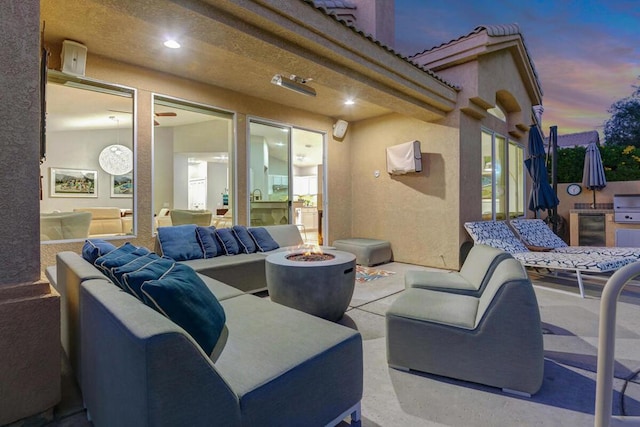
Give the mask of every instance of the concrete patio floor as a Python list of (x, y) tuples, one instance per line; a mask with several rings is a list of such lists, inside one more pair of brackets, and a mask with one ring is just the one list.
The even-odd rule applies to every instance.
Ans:
[[(397, 274), (356, 285), (351, 305), (340, 323), (359, 330), (363, 336), (364, 356), (364, 394), (362, 402), (362, 427), (387, 426), (454, 426), (458, 427), (487, 426), (591, 426), (594, 421), (595, 387), (600, 295), (605, 280), (585, 280), (586, 298), (580, 298), (575, 277), (549, 277), (530, 272), (540, 309), (544, 334), (545, 370), (543, 386), (537, 394), (529, 398), (506, 394), (498, 389), (427, 374), (394, 370), (387, 366), (385, 343), (385, 311), (404, 289), (404, 272), (411, 269), (429, 269), (400, 263), (390, 263), (377, 267)], [(613, 409), (613, 414), (640, 415), (640, 379), (637, 374), (640, 369), (640, 286), (635, 283), (626, 286), (618, 306), (618, 314)], [(73, 382), (67, 375), (63, 392), (63, 401), (55, 410), (55, 420), (50, 426), (91, 426), (81, 406), (81, 398)]]

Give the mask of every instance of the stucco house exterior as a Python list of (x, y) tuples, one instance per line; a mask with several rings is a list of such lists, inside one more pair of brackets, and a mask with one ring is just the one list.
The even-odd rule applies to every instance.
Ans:
[[(59, 365), (54, 304), (43, 304), (57, 295), (40, 282), (42, 266), (55, 264), (55, 253), (65, 250), (79, 251), (83, 241), (39, 243), (39, 176), (49, 172), (39, 169), (38, 141), (40, 132), (39, 83), (40, 35), (51, 52), (49, 68), (60, 71), (62, 42), (71, 39), (87, 47), (85, 80), (130, 88), (135, 92), (133, 123), (135, 190), (132, 198), (134, 235), (118, 241), (154, 247), (154, 177), (162, 172), (154, 169), (153, 106), (155, 94), (220, 109), (232, 116), (229, 134), (233, 140), (232, 207), (236, 224), (250, 223), (249, 123), (255, 119), (316, 131), (325, 137), (324, 198), (325, 244), (344, 237), (367, 237), (391, 241), (395, 261), (447, 269), (460, 268), (460, 247), (468, 238), (462, 225), (466, 221), (524, 215), (528, 190), (522, 166), (529, 126), (537, 121), (532, 108), (542, 104), (541, 85), (519, 29), (516, 25), (482, 26), (457, 39), (407, 58), (390, 48), (389, 1), (381, 1), (367, 19), (381, 28), (379, 34), (359, 28), (357, 22), (343, 22), (326, 2), (262, 0), (138, 0), (11, 0), (0, 3), (0, 20), (4, 29), (0, 57), (6, 66), (2, 73), (2, 116), (6, 119), (0, 133), (3, 184), (1, 202), (5, 212), (16, 212), (3, 220), (0, 258), (4, 270), (0, 282), (0, 323), (28, 335), (31, 329), (53, 338), (37, 344), (51, 359), (37, 363)], [(423, 172), (396, 176), (386, 174), (386, 147), (413, 140), (421, 141)], [(56, 384), (46, 383), (40, 389), (53, 389), (46, 399), (30, 399), (32, 407), (20, 407), (8, 399), (0, 404), (0, 425), (45, 409), (55, 400)], [(270, 83), (273, 76), (280, 73), (309, 77), (317, 95), (308, 98)], [(169, 52), (161, 46), (168, 31), (180, 38), (183, 49)], [(343, 138), (334, 137), (331, 130), (338, 119), (350, 124)], [(362, 2), (353, 0), (337, 5), (354, 16)], [(35, 304), (15, 322), (12, 313), (21, 311), (16, 299)], [(23, 381), (26, 394), (12, 393), (19, 400), (29, 393), (29, 381)], [(344, 105), (346, 98), (354, 98), (355, 105)]]

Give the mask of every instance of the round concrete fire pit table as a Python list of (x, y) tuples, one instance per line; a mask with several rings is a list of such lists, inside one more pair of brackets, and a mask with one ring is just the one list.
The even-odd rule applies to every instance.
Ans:
[(356, 270), (355, 255), (345, 252), (334, 250), (324, 250), (323, 254), (332, 259), (320, 260), (295, 260), (295, 256), (303, 254), (305, 249), (301, 248), (296, 250), (279, 252), (268, 256), (265, 263), (267, 284), (270, 300), (331, 321), (337, 321), (343, 316), (351, 300), (354, 290)]

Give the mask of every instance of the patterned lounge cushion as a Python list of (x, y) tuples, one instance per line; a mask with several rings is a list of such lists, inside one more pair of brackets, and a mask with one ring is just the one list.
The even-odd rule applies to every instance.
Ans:
[(568, 246), (554, 249), (553, 252), (560, 253), (583, 254), (592, 254), (602, 256), (627, 257), (632, 257), (640, 260), (640, 248), (622, 247), (602, 247), (580, 246)]
[(512, 255), (526, 266), (533, 267), (556, 269), (579, 270), (583, 271), (600, 272), (613, 271), (634, 261), (634, 258), (627, 258), (603, 256), (597, 256), (593, 254), (567, 254), (551, 252), (529, 252), (525, 253), (517, 253)]
[(153, 260), (152, 262), (151, 262), (134, 271), (123, 274), (121, 280), (124, 290), (142, 300), (142, 294), (140, 289), (144, 282), (151, 280), (155, 280), (159, 278), (175, 265), (177, 263), (172, 259), (164, 257)]
[(210, 290), (194, 270), (184, 264), (176, 264), (159, 279), (147, 281), (142, 284), (141, 290), (145, 303), (161, 313), (183, 328), (202, 348), (207, 355), (211, 354), (220, 336), (226, 321), (226, 317), (223, 308)]
[(274, 240), (267, 230), (263, 227), (254, 227), (252, 228), (248, 228), (248, 232), (254, 240), (256, 244), (258, 251), (262, 252), (266, 252), (277, 249), (281, 246)]
[(96, 259), (116, 249), (116, 246), (102, 239), (88, 239), (83, 246), (82, 251), (82, 255), (84, 259), (94, 265)]
[(505, 222), (501, 221), (480, 221), (476, 222), (468, 222), (463, 225), (475, 243), (485, 244), (505, 251), (510, 253), (527, 252), (528, 250), (525, 246), (515, 235)]
[(519, 241), (519, 240), (504, 221), (478, 221), (476, 222), (468, 222), (463, 225), (475, 242), (488, 239), (514, 240)]
[(234, 234), (232, 230), (228, 228), (220, 228), (215, 230), (218, 240), (226, 255), (235, 255), (241, 253), (240, 245)]
[(255, 242), (249, 233), (246, 227), (237, 225), (232, 227), (233, 232), (240, 245), (241, 252), (246, 253), (252, 253), (256, 252), (257, 248)]
[(163, 255), (171, 258), (177, 261), (182, 261), (196, 259), (201, 259), (205, 256), (197, 237), (195, 224), (182, 225), (163, 227), (157, 228), (158, 238)]
[(225, 252), (217, 238), (215, 232), (216, 228), (213, 226), (197, 226), (196, 231), (197, 237), (202, 248), (204, 254), (204, 258), (212, 258), (221, 255), (225, 254)]
[(512, 225), (522, 238), (525, 243), (529, 245), (541, 247), (554, 248), (566, 247), (568, 245), (558, 236), (540, 219), (525, 219), (521, 220), (511, 220)]
[(476, 243), (494, 247), (502, 250), (512, 254), (524, 252), (528, 252), (527, 247), (518, 240), (510, 239), (512, 240), (500, 239), (484, 239), (476, 242)]

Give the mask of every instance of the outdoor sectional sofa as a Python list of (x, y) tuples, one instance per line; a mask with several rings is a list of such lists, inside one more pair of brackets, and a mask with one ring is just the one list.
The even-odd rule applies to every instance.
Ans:
[[(142, 256), (173, 265), (158, 280), (145, 282), (137, 290), (144, 293), (142, 300), (114, 282), (125, 282), (125, 275), (120, 276), (120, 281), (113, 279), (116, 266), (106, 272), (89, 262), (82, 256), (73, 252), (59, 252), (56, 267), (47, 269), (47, 274), (61, 294), (63, 346), (78, 380), (89, 417), (96, 426), (124, 426), (223, 425), (227, 426), (274, 425), (335, 425), (350, 414), (353, 422), (359, 420), (363, 383), (362, 339), (357, 331), (243, 292), (236, 288), (196, 272), (187, 266), (137, 247)], [(201, 285), (197, 293), (205, 293), (212, 302), (211, 310), (222, 313), (223, 326), (212, 349), (203, 344), (199, 334), (189, 333), (187, 329), (201, 330), (201, 325), (189, 318), (183, 328), (184, 316), (175, 321), (165, 306), (156, 307), (149, 303), (163, 300), (145, 290), (146, 284), (166, 280), (172, 269), (180, 269), (177, 279), (188, 277)], [(200, 313), (209, 314), (207, 306)]]
[[(266, 281), (265, 260), (271, 251), (260, 251), (256, 248), (250, 253), (242, 253), (227, 255), (223, 247), (211, 248), (207, 251), (202, 249), (202, 243), (199, 239), (206, 237), (203, 232), (215, 232), (215, 227), (197, 227), (193, 225), (181, 225), (170, 227), (159, 227), (156, 241), (155, 252), (161, 255), (167, 255), (192, 268), (199, 273), (217, 280), (245, 292), (253, 293), (265, 290), (267, 286)], [(303, 240), (297, 227), (292, 224), (260, 227), (256, 228), (266, 230), (276, 243), (278, 247), (274, 251), (285, 250), (303, 245)], [(167, 246), (175, 248), (177, 244), (177, 249), (167, 251)], [(218, 229), (221, 231), (234, 230), (230, 228)], [(236, 230), (240, 230), (245, 227), (235, 226)], [(220, 240), (213, 241), (219, 246)]]

